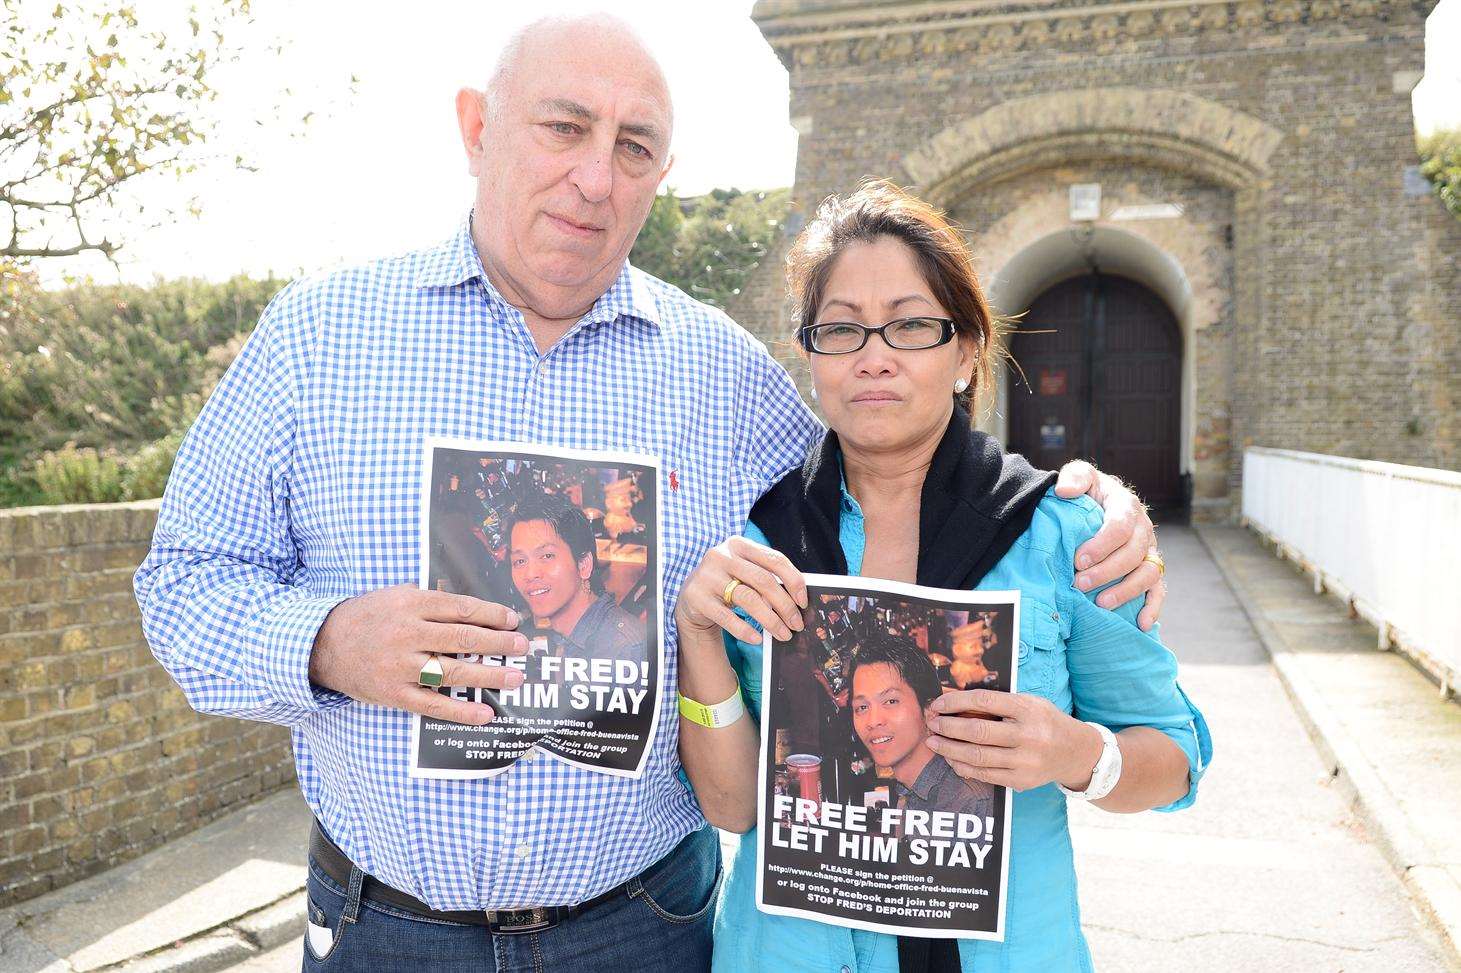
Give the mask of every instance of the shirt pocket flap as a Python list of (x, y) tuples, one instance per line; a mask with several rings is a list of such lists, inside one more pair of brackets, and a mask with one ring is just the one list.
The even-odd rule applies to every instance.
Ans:
[(1026, 596), (1022, 598), (1020, 609), (1020, 629), (1017, 686), (1019, 691), (1048, 696), (1055, 680), (1055, 671), (1058, 665), (1057, 653), (1060, 648), (1060, 617), (1054, 606), (1039, 599)]

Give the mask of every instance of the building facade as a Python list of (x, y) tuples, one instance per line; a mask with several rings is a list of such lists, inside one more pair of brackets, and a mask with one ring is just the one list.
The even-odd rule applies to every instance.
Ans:
[[(752, 15), (790, 73), (791, 121), (800, 133), (791, 228), (799, 227), (825, 195), (851, 190), (866, 176), (886, 176), (936, 202), (965, 228), (989, 296), (1001, 314), (1018, 317), (1010, 346), (1019, 368), (1005, 367), (982, 424), (1043, 466), (1084, 455), (1131, 480), (1158, 505), (1187, 509), (1199, 520), (1226, 520), (1236, 512), (1244, 445), (1266, 445), (1451, 469), (1461, 461), (1456, 375), (1461, 374), (1461, 224), (1444, 209), (1417, 173), (1410, 92), (1423, 73), (1424, 21), (1434, 3), (1391, 0), (1234, 1), (927, 0), (873, 3), (838, 0), (760, 0)], [(780, 258), (765, 264), (732, 313), (764, 337), (804, 381), (804, 368), (789, 343)]]

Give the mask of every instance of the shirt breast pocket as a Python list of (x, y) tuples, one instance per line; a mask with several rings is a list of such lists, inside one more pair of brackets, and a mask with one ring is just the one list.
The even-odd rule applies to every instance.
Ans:
[(1037, 599), (1025, 597), (1020, 606), (1020, 634), (1019, 638), (1017, 687), (1019, 691), (1055, 700), (1067, 681), (1064, 662), (1064, 644), (1061, 638), (1059, 613), (1052, 605)]

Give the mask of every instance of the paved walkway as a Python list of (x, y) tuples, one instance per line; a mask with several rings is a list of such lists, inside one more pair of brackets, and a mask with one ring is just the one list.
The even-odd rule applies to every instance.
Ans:
[(4, 973), (88, 973), (130, 962), (127, 971), (215, 971), (298, 939), (303, 929), (304, 846), (311, 814), (293, 786), (227, 816), (127, 864), (0, 912), (0, 970)]
[[(1098, 969), (1105, 971), (1183, 970), (1416, 973), (1454, 969), (1437, 935), (1415, 913), (1406, 889), (1351, 806), (1351, 797), (1321, 758), (1237, 599), (1194, 531), (1167, 527), (1160, 532), (1169, 567), (1170, 592), (1162, 634), (1181, 659), (1183, 687), (1203, 710), (1214, 734), (1216, 757), (1193, 808), (1173, 814), (1110, 815), (1085, 807), (1073, 816), (1084, 918)], [(1342, 616), (1337, 608), (1305, 591), (1299, 578), (1299, 598), (1287, 607)], [(1248, 544), (1252, 556), (1267, 556), (1250, 536), (1235, 529), (1235, 545)], [(1428, 701), (1435, 692), (1412, 685)], [(1274, 559), (1278, 573), (1291, 570)]]
[(1439, 689), (1398, 653), (1377, 650), (1375, 629), (1349, 618), (1337, 600), (1312, 594), (1312, 580), (1277, 558), (1246, 530), (1204, 529), (1201, 536), (1230, 584), (1240, 595), (1284, 685), (1289, 692), (1344, 800), (1354, 809), (1430, 921), (1447, 939), (1453, 955), (1461, 955), (1461, 746), (1461, 700), (1442, 698)]
[[(1461, 970), (1428, 908), (1448, 917), (1446, 880), (1457, 873), (1453, 809), (1461, 802), (1461, 707), (1440, 701), (1433, 688), (1396, 656), (1373, 651), (1373, 635), (1327, 600), (1313, 596), (1303, 579), (1236, 528), (1203, 534), (1256, 617), (1260, 636), (1202, 541), (1191, 529), (1163, 530), (1172, 588), (1163, 635), (1182, 659), (1184, 687), (1210, 718), (1218, 755), (1196, 806), (1178, 814), (1117, 816), (1078, 806), (1072, 816), (1086, 925), (1099, 970), (1109, 973), (1177, 970), (1425, 973)], [(0, 969), (7, 973), (83, 973), (137, 957), (125, 970), (291, 973), (299, 969), (303, 840), (307, 816), (297, 796), (287, 791), (112, 872), (0, 913)]]

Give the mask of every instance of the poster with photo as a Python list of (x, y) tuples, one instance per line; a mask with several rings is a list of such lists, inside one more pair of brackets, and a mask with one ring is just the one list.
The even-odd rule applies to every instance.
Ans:
[(1011, 810), (1010, 790), (958, 777), (944, 759), (927, 747), (926, 707), (942, 693), (977, 688), (1016, 692), (1019, 592), (945, 590), (871, 579), (807, 574), (809, 605), (802, 615), (806, 627), (784, 643), (767, 636), (764, 644), (759, 801), (757, 904), (762, 911), (895, 934), (937, 938), (1003, 939)]
[(492, 706), (497, 718), (480, 727), (417, 716), (412, 721), (410, 774), (417, 777), (476, 778), (498, 775), (533, 748), (590, 770), (632, 778), (640, 775), (658, 722), (660, 674), (663, 670), (662, 594), (657, 459), (643, 454), (574, 450), (506, 443), (434, 439), (427, 441), (424, 458), (420, 583), (423, 588), (465, 594), (515, 608), (530, 646), (526, 657), (460, 657), (522, 669), (526, 678), (520, 688), (497, 690), (443, 686), (437, 692)]

